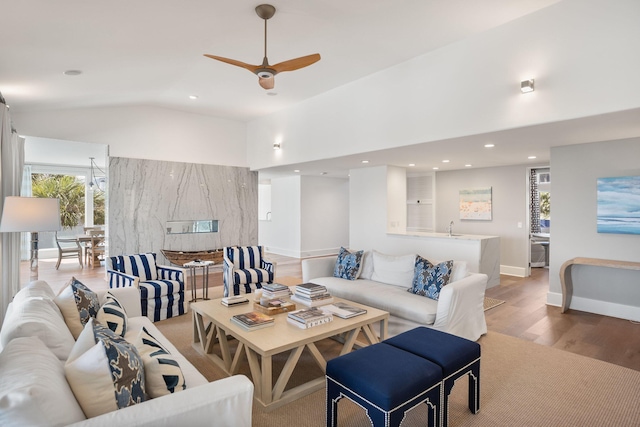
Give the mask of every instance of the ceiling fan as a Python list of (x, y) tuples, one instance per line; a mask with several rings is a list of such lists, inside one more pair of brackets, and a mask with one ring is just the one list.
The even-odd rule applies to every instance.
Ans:
[(274, 76), (281, 72), (292, 71), (306, 67), (322, 59), (318, 53), (289, 60), (273, 65), (268, 64), (267, 51), (267, 20), (273, 17), (276, 10), (274, 6), (267, 4), (261, 4), (255, 8), (257, 15), (264, 20), (265, 25), (264, 48), (264, 56), (262, 64), (258, 65), (253, 65), (232, 59), (208, 54), (204, 56), (249, 70), (259, 77), (259, 83), (261, 87), (267, 90), (274, 88)]

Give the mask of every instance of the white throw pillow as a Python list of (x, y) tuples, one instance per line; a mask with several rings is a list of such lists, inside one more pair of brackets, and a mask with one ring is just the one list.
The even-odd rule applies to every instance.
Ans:
[(371, 279), (374, 269), (373, 264), (373, 260), (372, 251), (365, 251), (362, 260), (362, 266), (359, 278), (368, 280), (372, 280)]
[(451, 276), (449, 282), (450, 283), (457, 281), (467, 276), (467, 261), (454, 261)]
[(154, 398), (178, 392), (186, 388), (185, 378), (181, 369), (175, 357), (156, 339), (143, 326), (134, 343), (144, 363), (145, 381), (145, 386), (149, 397)]
[(13, 339), (21, 337), (37, 337), (62, 361), (66, 360), (75, 343), (74, 338), (68, 328), (57, 306), (52, 300), (38, 297), (33, 297), (12, 303), (0, 331), (0, 342), (4, 348)]
[(86, 324), (75, 345), (64, 368), (67, 380), (77, 400), (85, 414), (90, 418), (138, 403), (144, 402), (145, 398), (143, 362), (134, 346), (91, 318)]
[(84, 326), (90, 318), (95, 318), (100, 307), (99, 300), (96, 294), (76, 279), (73, 276), (69, 283), (65, 286), (54, 300), (58, 306), (70, 331), (76, 340), (82, 331)]
[(414, 275), (414, 267), (416, 258), (415, 254), (396, 256), (383, 254), (374, 250), (372, 255), (373, 261), (373, 272), (371, 280), (401, 287), (407, 289), (411, 287)]
[(22, 337), (11, 340), (0, 354), (0, 423), (3, 427), (33, 425), (67, 425), (86, 419), (71, 390), (65, 376), (63, 365), (49, 349), (37, 337)]

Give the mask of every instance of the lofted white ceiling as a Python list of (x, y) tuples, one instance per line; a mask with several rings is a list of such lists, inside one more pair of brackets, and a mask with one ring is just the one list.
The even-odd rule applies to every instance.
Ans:
[[(264, 23), (254, 12), (257, 1), (188, 0), (147, 0), (98, 2), (94, 0), (1, 0), (3, 41), (0, 45), (0, 90), (14, 112), (137, 105), (155, 106), (248, 122), (361, 78), (552, 5), (561, 0), (273, 0), (277, 13), (268, 23), (268, 56), (271, 64), (318, 52), (323, 58), (309, 67), (276, 75), (274, 91), (266, 91), (258, 85), (257, 77), (246, 70), (204, 57), (205, 53), (231, 58), (256, 65), (262, 62)], [(589, 140), (623, 138), (640, 134), (639, 111), (635, 110), (626, 114), (496, 133), (357, 155), (270, 169), (270, 174), (290, 174), (295, 167), (313, 174), (325, 172), (338, 176), (366, 159), (372, 164), (392, 164), (406, 166), (412, 158), (429, 156), (440, 161), (455, 155), (458, 165), (468, 163), (483, 167), (527, 162), (526, 155), (536, 155), (535, 164), (548, 163), (550, 146), (586, 142), (579, 136), (589, 135)], [(500, 149), (490, 152), (481, 148), (488, 138)], [(500, 151), (501, 139), (520, 142)], [(81, 70), (81, 75), (67, 76), (62, 73), (67, 70)], [(454, 166), (442, 165), (445, 170)]]
[[(243, 0), (226, 1), (214, 0), (165, 1), (149, 0), (99, 2), (82, 0), (6, 0), (2, 6), (4, 39), (0, 47), (0, 89), (15, 112), (55, 109), (127, 105), (153, 105), (245, 121), (275, 111), (469, 36), (489, 29), (553, 4), (559, 0), (320, 0), (274, 0), (276, 14), (268, 23), (268, 56), (271, 64), (314, 53), (321, 53), (321, 61), (304, 69), (277, 74), (272, 97), (258, 85), (257, 77), (248, 71), (204, 57), (205, 53), (236, 59), (250, 64), (261, 64), (263, 55), (263, 22), (253, 10), (260, 2)], [(79, 76), (63, 76), (65, 70), (82, 70)], [(188, 99), (190, 95), (198, 96), (197, 100)]]

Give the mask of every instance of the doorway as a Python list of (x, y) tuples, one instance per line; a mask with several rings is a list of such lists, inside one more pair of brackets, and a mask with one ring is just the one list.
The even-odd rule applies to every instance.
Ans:
[(531, 268), (548, 268), (549, 264), (549, 256), (551, 248), (550, 244), (551, 236), (551, 176), (550, 167), (530, 168), (529, 182), (529, 259), (527, 276), (531, 275)]

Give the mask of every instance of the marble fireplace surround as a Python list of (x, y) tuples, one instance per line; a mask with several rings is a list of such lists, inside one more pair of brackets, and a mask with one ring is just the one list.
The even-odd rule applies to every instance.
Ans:
[[(162, 254), (160, 249), (191, 251), (216, 249), (231, 245), (247, 245), (258, 244), (258, 174), (246, 168), (238, 167), (111, 157), (109, 162), (108, 223), (108, 251), (110, 256), (156, 251), (159, 263), (170, 264)], [(166, 221), (211, 219), (218, 220), (219, 231), (215, 233), (166, 234)]]

